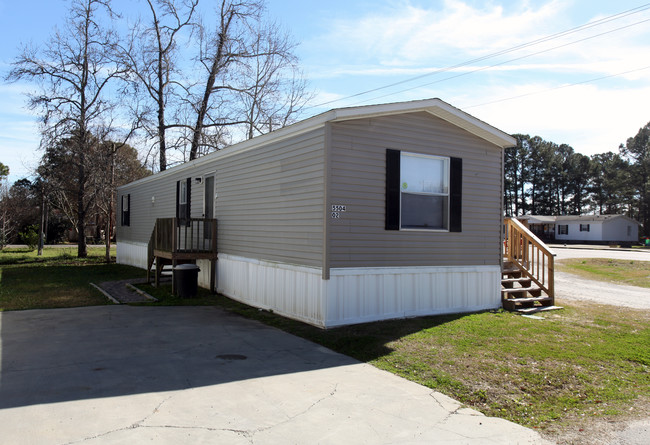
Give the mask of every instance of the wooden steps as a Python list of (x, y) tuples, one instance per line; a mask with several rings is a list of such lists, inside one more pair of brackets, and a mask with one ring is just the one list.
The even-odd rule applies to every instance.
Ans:
[(541, 287), (536, 285), (530, 277), (525, 276), (524, 272), (513, 264), (508, 262), (503, 264), (502, 270), (501, 291), (502, 305), (504, 309), (512, 311), (527, 310), (551, 306), (555, 303), (553, 298), (545, 294)]

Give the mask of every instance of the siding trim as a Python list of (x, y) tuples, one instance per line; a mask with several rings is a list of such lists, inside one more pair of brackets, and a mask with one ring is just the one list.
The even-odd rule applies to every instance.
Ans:
[(331, 208), (330, 191), (332, 180), (331, 157), (332, 126), (328, 121), (325, 126), (323, 149), (324, 188), (323, 199), (323, 239), (322, 280), (329, 280), (330, 276), (330, 241), (331, 215), (330, 210)]

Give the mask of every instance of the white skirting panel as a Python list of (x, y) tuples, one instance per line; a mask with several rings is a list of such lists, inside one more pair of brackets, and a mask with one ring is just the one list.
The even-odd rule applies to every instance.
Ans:
[(147, 264), (147, 243), (141, 243), (118, 241), (116, 244), (116, 260), (118, 264), (124, 264), (141, 268), (146, 270)]
[(217, 290), (224, 295), (253, 306), (271, 310), (285, 316), (323, 327), (329, 327), (395, 318), (476, 311), (500, 307), (500, 280), (501, 272), (499, 266), (473, 266), (330, 269), (330, 280), (323, 280), (320, 269), (219, 254), (217, 269)]
[(196, 265), (199, 267), (198, 278), (197, 282), (199, 286), (208, 289), (210, 288), (210, 280), (211, 260), (206, 260), (200, 259), (196, 261)]
[(447, 267), (425, 267), (330, 269), (330, 281), (327, 285), (327, 319), (324, 324), (328, 327), (387, 319), (450, 313), (472, 312), (500, 307), (500, 283), (501, 271), (499, 266), (449, 266)]
[(323, 282), (321, 269), (246, 258), (219, 253), (217, 264), (217, 291), (231, 298), (256, 307), (272, 310), (279, 314), (311, 324), (324, 327), (323, 296)]

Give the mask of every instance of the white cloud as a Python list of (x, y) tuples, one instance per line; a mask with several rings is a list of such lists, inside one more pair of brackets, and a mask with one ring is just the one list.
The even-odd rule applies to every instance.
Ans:
[[(528, 1), (514, 7), (490, 3), (480, 8), (459, 0), (446, 0), (441, 9), (418, 7), (402, 2), (363, 16), (339, 19), (327, 24), (328, 33), (316, 37), (304, 45), (308, 52), (319, 55), (311, 62), (319, 68), (309, 70), (320, 78), (331, 76), (354, 75), (377, 76), (382, 75), (405, 76), (411, 70), (419, 71), (424, 67), (453, 65), (516, 47), (585, 24), (570, 20), (572, 2), (554, 0), (532, 6)], [(640, 55), (650, 52), (647, 23), (638, 23), (650, 19), (650, 12), (646, 11), (536, 44), (480, 63), (489, 65), (535, 54), (530, 57), (508, 63), (509, 69), (526, 69), (519, 64), (534, 64), (563, 65), (573, 69), (579, 65), (581, 71), (612, 73), (631, 69), (631, 64), (640, 62)], [(607, 17), (601, 15), (592, 17), (592, 21)]]
[(534, 92), (544, 91), (547, 85), (532, 84), (517, 86), (510, 90), (502, 89), (493, 89), (488, 96), (477, 98), (464, 98), (459, 106), (479, 118), (509, 133), (523, 133), (538, 135), (547, 140), (557, 143), (567, 143), (577, 151), (589, 155), (611, 151), (617, 151), (619, 145), (637, 133), (638, 129), (647, 123), (650, 118), (647, 107), (650, 102), (650, 85), (643, 88), (608, 89), (593, 85), (583, 85), (536, 94), (508, 101), (499, 102), (484, 106), (472, 107), (473, 104)]
[(398, 4), (390, 10), (364, 16), (337, 20), (329, 25), (330, 32), (307, 43), (307, 47), (319, 47), (325, 55), (325, 47), (333, 48), (345, 58), (349, 55), (360, 62), (375, 60), (383, 65), (394, 66), (420, 65), (424, 62), (449, 57), (451, 52), (458, 50), (469, 57), (495, 51), (520, 43), (522, 38), (529, 40), (539, 37), (550, 21), (557, 21), (567, 3), (555, 0), (546, 3), (537, 8), (526, 5), (506, 12), (502, 6), (489, 4), (482, 8), (477, 8), (458, 0), (446, 0), (442, 9), (416, 7), (409, 4)]
[[(650, 53), (650, 29), (644, 21), (650, 21), (650, 11), (645, 11), (501, 55), (464, 66), (329, 105), (333, 106), (439, 97), (461, 108), (484, 104), (466, 111), (507, 132), (535, 134), (553, 142), (569, 144), (586, 155), (615, 150), (650, 119), (647, 105), (650, 101), (650, 69), (639, 70), (650, 65), (645, 55)], [(336, 20), (325, 28), (332, 31), (309, 42), (306, 47), (318, 55), (318, 68), (309, 71), (319, 73), (319, 81), (330, 94), (346, 96), (419, 76), (488, 55), (608, 17), (617, 11), (600, 13), (602, 6), (596, 2), (586, 5), (569, 1), (513, 2), (506, 7), (504, 1), (480, 3), (457, 0), (446, 0), (442, 6), (420, 7), (404, 1), (362, 16)], [(633, 7), (620, 4), (618, 12)]]

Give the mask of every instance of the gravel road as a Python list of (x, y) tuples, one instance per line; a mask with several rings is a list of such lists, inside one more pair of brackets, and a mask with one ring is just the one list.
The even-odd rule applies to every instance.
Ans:
[[(632, 286), (614, 284), (598, 281), (587, 280), (572, 274), (555, 272), (555, 281), (556, 297), (560, 300), (587, 300), (605, 304), (641, 309), (650, 310), (650, 289)], [(601, 258), (646, 261), (650, 261), (650, 250), (617, 250), (606, 248), (565, 248), (561, 246), (550, 246), (556, 256), (556, 260), (572, 258)]]

